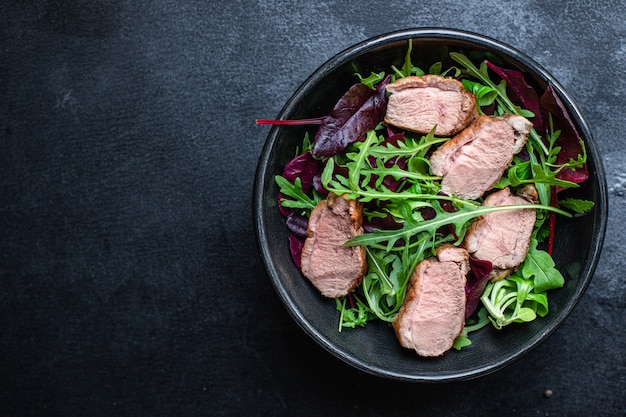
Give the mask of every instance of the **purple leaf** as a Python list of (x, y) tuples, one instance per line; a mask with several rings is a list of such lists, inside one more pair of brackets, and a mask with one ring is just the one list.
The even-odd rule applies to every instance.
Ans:
[(436, 210), (431, 207), (426, 207), (419, 209), (420, 214), (425, 221), (433, 219), (436, 217)]
[(293, 260), (297, 267), (301, 269), (301, 257), (302, 251), (304, 244), (304, 240), (297, 237), (290, 233), (289, 238), (290, 252)]
[(324, 187), (322, 182), (321, 177), (322, 172), (320, 171), (314, 176), (313, 180), (313, 184), (314, 188), (322, 198), (326, 198), (328, 195), (328, 190)]
[(385, 218), (377, 217), (373, 217), (370, 219), (364, 221), (362, 227), (366, 233), (371, 233), (377, 229), (384, 230), (397, 230), (402, 228), (402, 224), (395, 221), (395, 219), (391, 215), (387, 213)]
[(514, 93), (516, 97), (509, 97), (517, 104), (528, 110), (532, 111), (536, 115), (531, 120), (536, 130), (540, 132), (546, 131), (540, 108), (539, 99), (536, 90), (526, 82), (522, 73), (516, 70), (501, 68), (489, 61), (485, 61), (487, 66), (505, 81), (510, 91)]
[(307, 237), (308, 222), (308, 218), (302, 215), (293, 213), (293, 214), (289, 215), (286, 222), (287, 227), (292, 234), (299, 238), (304, 239)]
[(405, 140), (405, 132), (402, 131), (397, 133), (393, 132), (390, 133), (387, 138), (383, 141), (383, 145), (391, 144), (391, 145), (396, 147), (398, 146), (398, 142), (404, 142)]
[(294, 211), (292, 208), (284, 207), (281, 202), (285, 199), (289, 199), (289, 198), (279, 191), (277, 196), (278, 200), (278, 208), (281, 214), (285, 217), (289, 217)]
[[(452, 201), (446, 200), (440, 200), (439, 203), (442, 209), (447, 212), (449, 213), (453, 213), (457, 211), (457, 210)], [(438, 195), (443, 196), (447, 196), (447, 194), (443, 192), (439, 191)]]
[(311, 190), (311, 186), (313, 182), (313, 178), (320, 169), (320, 165), (319, 161), (315, 159), (310, 151), (304, 153), (295, 157), (285, 166), (282, 176), (290, 182), (293, 183), (296, 178), (300, 178), (303, 192), (307, 193)]
[(387, 101), (385, 87), (391, 77), (387, 76), (378, 86), (376, 92), (363, 84), (354, 84), (337, 103), (333, 109), (323, 120), (314, 139), (313, 154), (319, 158), (332, 156), (344, 150), (348, 145), (361, 139), (367, 131), (372, 129), (384, 119)]
[(492, 269), (492, 263), (489, 261), (475, 259), (471, 257), (469, 258), (470, 270), (467, 276), (467, 281), (465, 290), (466, 294), (466, 307), (465, 318), (468, 319), (474, 312), (478, 306), (481, 297), (488, 282), (488, 277)]

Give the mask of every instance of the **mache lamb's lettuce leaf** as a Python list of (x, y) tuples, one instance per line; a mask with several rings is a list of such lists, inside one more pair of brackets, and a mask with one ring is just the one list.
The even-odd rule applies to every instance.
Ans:
[(544, 292), (551, 289), (563, 287), (564, 283), (564, 278), (560, 272), (555, 267), (554, 259), (546, 252), (537, 248), (538, 243), (536, 239), (531, 239), (529, 250), (521, 268), (523, 278), (533, 279), (534, 289), (536, 293)]

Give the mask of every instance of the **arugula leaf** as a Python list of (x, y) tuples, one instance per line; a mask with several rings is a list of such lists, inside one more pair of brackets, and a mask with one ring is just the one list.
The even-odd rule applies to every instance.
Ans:
[(405, 57), (402, 68), (398, 69), (395, 65), (391, 65), (391, 68), (394, 74), (393, 81), (394, 81), (398, 78), (402, 78), (414, 75), (420, 76), (426, 74), (423, 70), (418, 67), (414, 66), (411, 60), (412, 46), (412, 39), (408, 39), (407, 52), (405, 53)]
[(404, 158), (408, 159), (417, 158), (423, 158), (431, 148), (449, 140), (449, 138), (441, 137), (434, 137), (434, 127), (427, 135), (420, 138), (405, 137), (405, 141), (399, 141), (396, 143), (390, 143), (383, 140), (369, 150), (369, 154), (374, 157), (379, 157), (386, 161), (395, 158)]
[(580, 186), (578, 184), (568, 181), (557, 178), (558, 173), (544, 168), (539, 164), (535, 163), (531, 167), (533, 174), (532, 180), (528, 180), (522, 181), (528, 183), (541, 183), (546, 185), (559, 186), (566, 188), (577, 188)]
[[(567, 161), (576, 160), (580, 159), (582, 161), (586, 159), (586, 151), (584, 147), (584, 143), (581, 139), (572, 120), (570, 118), (567, 109), (562, 102), (554, 90), (550, 83), (540, 98), (540, 103), (542, 112), (549, 115), (550, 119), (554, 118), (554, 124), (563, 132), (559, 138), (559, 146), (562, 148), (558, 155), (557, 164), (567, 163)], [(589, 175), (586, 164), (582, 164), (573, 169), (564, 169), (560, 172), (559, 177), (573, 182), (579, 183), (587, 179)]]
[(367, 306), (358, 299), (355, 307), (349, 308), (346, 307), (347, 297), (335, 298), (336, 307), (340, 314), (339, 327), (338, 329), (340, 333), (343, 327), (350, 328), (356, 328), (356, 326), (364, 327), (372, 318), (372, 316)]
[[(398, 271), (400, 260), (397, 254), (389, 253), (371, 248), (367, 248), (368, 260), (368, 272), (363, 280), (362, 286), (362, 290), (368, 306), (377, 317), (384, 321), (391, 322), (394, 318), (401, 305), (401, 301), (404, 295), (400, 293), (401, 287), (398, 278)], [(399, 302), (393, 302), (399, 300)]]
[(408, 241), (412, 237), (424, 232), (434, 236), (440, 228), (448, 225), (453, 226), (460, 240), (464, 235), (464, 229), (469, 221), (477, 217), (493, 212), (506, 210), (525, 209), (534, 208), (557, 212), (567, 217), (571, 217), (571, 214), (550, 206), (534, 205), (525, 205), (489, 206), (481, 206), (477, 207), (470, 205), (466, 205), (459, 207), (457, 211), (451, 213), (446, 211), (435, 205), (431, 205), (437, 213), (436, 217), (430, 220), (421, 221), (418, 223), (412, 222), (410, 218), (405, 218), (405, 224), (401, 229), (393, 230), (376, 231), (356, 236), (347, 241), (345, 245), (352, 246), (379, 244), (383, 242), (387, 242), (387, 249), (390, 250), (398, 240), (402, 239)]
[(417, 246), (413, 247), (406, 245), (399, 252), (389, 252), (381, 248), (367, 247), (368, 259), (368, 272), (365, 276), (361, 285), (357, 290), (362, 292), (369, 308), (373, 315), (386, 322), (392, 322), (402, 305), (406, 292), (406, 287), (417, 264), (426, 257), (434, 255), (434, 250), (427, 239), (423, 239)]
[(275, 180), (280, 189), (280, 192), (284, 195), (293, 198), (293, 200), (287, 199), (282, 199), (281, 204), (285, 207), (312, 210), (321, 199), (318, 194), (314, 194), (314, 197), (309, 197), (302, 189), (301, 181), (299, 177), (295, 179), (293, 184), (283, 177), (279, 175), (275, 176)]
[(442, 62), (438, 61), (440, 62), (436, 62), (430, 66), (428, 73), (430, 74), (437, 75), (441, 74), (442, 70)]
[(559, 207), (565, 208), (576, 213), (584, 213), (588, 212), (594, 208), (595, 204), (593, 201), (588, 200), (569, 198), (559, 200), (558, 203)]
[(412, 46), (412, 39), (408, 40), (407, 50), (405, 55), (405, 59), (402, 68), (402, 73), (405, 77), (411, 75), (414, 69), (414, 67), (411, 60)]
[(359, 79), (361, 83), (369, 87), (370, 88), (374, 89), (374, 86), (384, 79), (385, 75), (386, 75), (384, 71), (382, 71), (377, 73), (371, 72), (371, 74), (367, 77), (362, 77), (359, 73), (355, 73), (355, 74)]
[[(352, 198), (357, 198), (362, 202), (370, 202), (374, 200), (386, 201), (407, 200), (411, 202), (413, 208), (431, 206), (423, 201), (435, 199), (451, 199), (445, 196), (433, 196), (440, 190), (440, 185), (436, 181), (440, 178), (430, 175), (430, 163), (423, 157), (433, 145), (442, 141), (429, 134), (417, 141), (410, 140), (401, 145), (399, 141), (395, 148), (399, 150), (404, 161), (408, 160), (409, 169), (403, 169), (396, 163), (390, 165), (384, 163), (391, 160), (390, 149), (394, 149), (394, 145), (386, 142), (382, 136), (378, 136), (375, 131), (370, 131), (366, 137), (365, 141), (352, 144), (345, 157), (342, 167), (348, 170), (347, 176), (336, 174), (335, 168), (340, 158), (328, 158), (321, 177), (323, 186), (328, 190), (338, 195), (347, 194)], [(403, 188), (391, 190), (383, 183), (384, 177), (392, 177), (403, 182)], [(431, 191), (426, 194), (425, 189)], [(371, 180), (376, 177), (376, 181)]]

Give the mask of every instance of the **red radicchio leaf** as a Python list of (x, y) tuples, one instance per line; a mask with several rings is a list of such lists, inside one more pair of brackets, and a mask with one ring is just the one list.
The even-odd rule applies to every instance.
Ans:
[[(396, 179), (391, 176), (386, 176), (383, 180), (383, 185), (388, 189), (393, 192), (397, 190), (401, 183), (402, 179)], [(390, 164), (385, 164), (390, 166), (392, 165)], [(403, 164), (399, 164), (400, 167)], [(403, 162), (405, 161), (401, 161), (399, 162)]]
[(257, 119), (256, 123), (260, 125), (272, 124), (277, 125), (319, 125), (314, 141), (313, 153), (317, 158), (329, 157), (341, 152), (348, 145), (361, 139), (367, 131), (372, 129), (384, 119), (387, 101), (385, 86), (392, 77), (388, 76), (378, 85), (376, 91), (361, 83), (353, 85), (339, 100), (331, 112), (327, 116), (308, 119), (294, 120), (275, 120)]
[[(440, 205), (444, 210), (445, 211), (449, 213), (453, 213), (457, 211), (457, 210), (452, 201), (446, 200), (440, 200), (439, 203)], [(447, 196), (447, 194), (443, 192), (439, 191), (438, 195), (443, 196)]]
[(470, 266), (470, 270), (467, 276), (467, 280), (465, 289), (466, 297), (466, 307), (465, 318), (468, 319), (474, 312), (478, 306), (481, 297), (488, 282), (488, 277), (493, 268), (491, 262), (486, 260), (480, 260), (470, 257), (469, 260)]
[[(531, 119), (536, 130), (541, 132), (545, 131), (544, 123), (540, 107), (539, 99), (536, 90), (526, 83), (523, 75), (520, 71), (509, 69), (503, 69), (488, 61), (485, 61), (487, 66), (505, 81), (510, 90), (514, 93), (517, 100), (517, 104), (528, 110), (532, 111), (536, 115)], [(509, 97), (514, 101), (516, 101), (513, 97)]]
[[(560, 135), (556, 142), (556, 146), (560, 146), (561, 149), (557, 157), (556, 164), (562, 164), (566, 163), (571, 159), (577, 159), (578, 155), (582, 155), (583, 151), (580, 141), (580, 136), (577, 131), (574, 124), (569, 115), (565, 106), (555, 92), (550, 84), (540, 99), (540, 105), (545, 118), (548, 119), (548, 113), (552, 114), (553, 125), (554, 129), (561, 131)], [(557, 174), (557, 178), (576, 183), (580, 183), (586, 180), (589, 176), (586, 164), (581, 168), (574, 169), (564, 168)], [(559, 188), (559, 191), (563, 189)]]
[[(445, 211), (449, 213), (453, 213), (457, 211), (456, 207), (454, 205), (451, 201), (444, 200), (440, 200), (439, 203), (440, 207)], [(450, 225), (444, 226), (439, 230), (443, 233), (448, 233), (453, 236), (455, 240), (459, 240), (455, 229), (453, 225), (449, 224)], [(440, 191), (437, 195), (447, 196), (446, 193)], [(432, 209), (433, 213), (436, 212)]]
[(314, 188), (322, 198), (326, 198), (327, 197), (329, 192), (328, 191), (323, 185), (321, 178), (322, 174), (321, 170), (314, 176), (313, 180), (313, 184)]
[(285, 217), (289, 217), (294, 211), (292, 208), (288, 208), (283, 206), (282, 203), (283, 199), (286, 199), (290, 197), (285, 196), (283, 193), (279, 192), (278, 195), (278, 199), (279, 205), (278, 203), (278, 208), (281, 214)]
[(302, 251), (304, 244), (304, 240), (301, 239), (291, 234), (289, 236), (289, 242), (291, 255), (294, 262), (298, 268), (301, 268), (301, 257)]
[(401, 229), (403, 225), (399, 223), (388, 213), (385, 218), (377, 217), (372, 217), (371, 219), (364, 221), (362, 226), (364, 231), (367, 233), (370, 233), (377, 229), (388, 230), (396, 230)]
[(387, 138), (386, 137), (382, 144), (385, 145), (390, 144), (393, 146), (398, 146), (398, 142), (404, 142), (405, 140), (405, 134), (404, 132), (400, 132), (398, 133), (394, 133), (390, 134)]
[(283, 171), (283, 177), (292, 183), (294, 182), (296, 178), (300, 178), (303, 192), (307, 193), (310, 191), (314, 176), (320, 169), (320, 165), (319, 161), (315, 159), (310, 151), (304, 153), (293, 158), (285, 167)]
[(425, 221), (429, 220), (434, 219), (436, 215), (436, 211), (431, 207), (425, 207), (420, 209), (419, 210), (420, 214)]
[(304, 216), (294, 213), (288, 216), (286, 223), (287, 227), (292, 234), (299, 238), (304, 239), (307, 237), (308, 222), (308, 218)]
[(350, 144), (359, 140), (367, 131), (372, 129), (383, 120), (385, 114), (387, 101), (385, 86), (391, 77), (387, 76), (378, 86), (376, 92), (363, 84), (354, 84), (337, 103), (331, 112), (322, 120), (314, 140), (313, 154), (320, 158), (332, 156), (340, 152)]

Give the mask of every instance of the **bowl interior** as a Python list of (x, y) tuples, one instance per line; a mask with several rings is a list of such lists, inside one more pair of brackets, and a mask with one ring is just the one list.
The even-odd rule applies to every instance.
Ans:
[(425, 70), (436, 61), (449, 62), (448, 52), (455, 51), (479, 57), (487, 53), (492, 61), (500, 61), (507, 67), (522, 70), (530, 82), (542, 90), (550, 83), (567, 107), (577, 128), (587, 145), (589, 178), (580, 188), (568, 192), (577, 197), (595, 201), (595, 209), (589, 214), (572, 219), (558, 218), (556, 226), (556, 241), (553, 256), (565, 279), (564, 287), (549, 293), (549, 314), (528, 324), (514, 325), (499, 331), (489, 326), (472, 334), (472, 345), (459, 351), (451, 350), (439, 358), (422, 358), (399, 345), (391, 327), (381, 322), (372, 322), (363, 328), (338, 330), (338, 313), (333, 300), (325, 298), (304, 278), (291, 259), (285, 222), (277, 207), (277, 188), (274, 178), (294, 155), (307, 129), (314, 135), (314, 128), (300, 127), (272, 127), (258, 164), (254, 195), (254, 211), (257, 239), (262, 258), (272, 282), (291, 315), (309, 335), (330, 352), (351, 365), (370, 373), (393, 379), (417, 381), (444, 381), (473, 378), (499, 369), (522, 356), (552, 333), (571, 311), (586, 289), (595, 269), (602, 244), (607, 217), (606, 184), (602, 162), (588, 126), (577, 107), (556, 80), (535, 62), (514, 49), (494, 40), (466, 32), (436, 29), (423, 29), (396, 32), (365, 41), (339, 54), (320, 67), (308, 78), (285, 105), (278, 118), (295, 119), (322, 116), (328, 113), (342, 94), (358, 80), (353, 73), (367, 74), (390, 69), (391, 65), (402, 66), (409, 38), (413, 43), (412, 62)]

